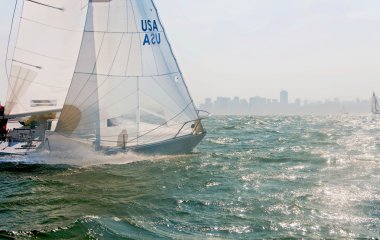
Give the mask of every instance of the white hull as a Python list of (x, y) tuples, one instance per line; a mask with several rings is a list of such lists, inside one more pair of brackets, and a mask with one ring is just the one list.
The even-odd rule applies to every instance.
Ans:
[[(206, 133), (202, 133), (197, 135), (191, 134), (153, 143), (142, 145), (126, 147), (127, 148), (119, 147), (103, 147), (99, 150), (107, 154), (111, 154), (130, 151), (143, 154), (154, 155), (163, 155), (183, 154), (190, 153), (203, 138)], [(52, 152), (70, 152), (71, 154), (75, 154), (79, 156), (86, 153), (93, 152), (96, 148), (93, 144), (77, 139), (69, 138), (59, 134), (52, 132), (47, 132), (46, 137), (45, 145), (45, 149), (48, 149)]]

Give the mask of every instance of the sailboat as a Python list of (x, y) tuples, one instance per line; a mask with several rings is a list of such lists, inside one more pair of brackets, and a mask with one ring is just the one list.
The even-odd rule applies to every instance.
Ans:
[(374, 92), (373, 93), (372, 100), (372, 104), (371, 109), (373, 114), (380, 114), (379, 104), (378, 103), (377, 98)]
[[(9, 118), (32, 116), (55, 113), (57, 117), (40, 121), (34, 129), (23, 128), (13, 130), (7, 140), (0, 143), (9, 146), (0, 148), (0, 153), (29, 152), (43, 148), (53, 151), (71, 151), (78, 148), (91, 148), (109, 153), (131, 151), (147, 154), (178, 154), (191, 152), (206, 134), (201, 122), (201, 111), (197, 110), (191, 97), (154, 4), (152, 0), (129, 0), (45, 1), (24, 0), (18, 35), (12, 60), (5, 114)], [(12, 136), (14, 131), (23, 131), (25, 136), (22, 140)], [(12, 147), (14, 142), (21, 142), (20, 146)]]

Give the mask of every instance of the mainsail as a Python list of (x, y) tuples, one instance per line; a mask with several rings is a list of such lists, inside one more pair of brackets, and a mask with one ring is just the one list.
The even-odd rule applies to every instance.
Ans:
[(373, 93), (372, 100), (372, 104), (371, 109), (372, 107), (372, 113), (375, 114), (380, 114), (379, 104), (378, 103), (377, 98), (375, 94), (376, 93)]
[(82, 38), (88, 3), (82, 0), (57, 0), (53, 1), (45, 0), (23, 0), (22, 10), (19, 27), (15, 34), (16, 41), (13, 56), (8, 61), (11, 63), (8, 82), (8, 87), (6, 103), (6, 115), (14, 116), (21, 115), (32, 115), (35, 113), (53, 111), (62, 109), (76, 63), (80, 46), (80, 42)]
[(175, 58), (153, 1), (149, 0), (92, 0), (89, 4), (80, 52), (71, 83), (56, 129), (57, 133), (93, 143), (97, 146), (135, 146), (154, 143), (194, 133), (195, 129), (199, 130), (199, 117)]

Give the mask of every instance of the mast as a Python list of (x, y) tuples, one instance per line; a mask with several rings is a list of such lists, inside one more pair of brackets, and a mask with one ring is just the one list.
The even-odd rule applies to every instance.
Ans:
[(139, 114), (141, 114), (140, 107), (140, 90), (139, 85), (140, 85), (139, 81), (139, 77), (137, 77), (137, 108), (136, 115), (137, 131), (137, 137), (136, 142), (137, 140), (137, 145), (139, 144), (140, 126), (141, 115)]

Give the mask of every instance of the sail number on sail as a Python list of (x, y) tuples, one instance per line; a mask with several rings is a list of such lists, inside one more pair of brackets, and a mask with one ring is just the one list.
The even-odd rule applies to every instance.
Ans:
[(143, 32), (151, 32), (145, 34), (143, 45), (151, 45), (160, 44), (161, 42), (160, 34), (158, 28), (156, 21), (157, 20), (141, 20), (141, 27)]

